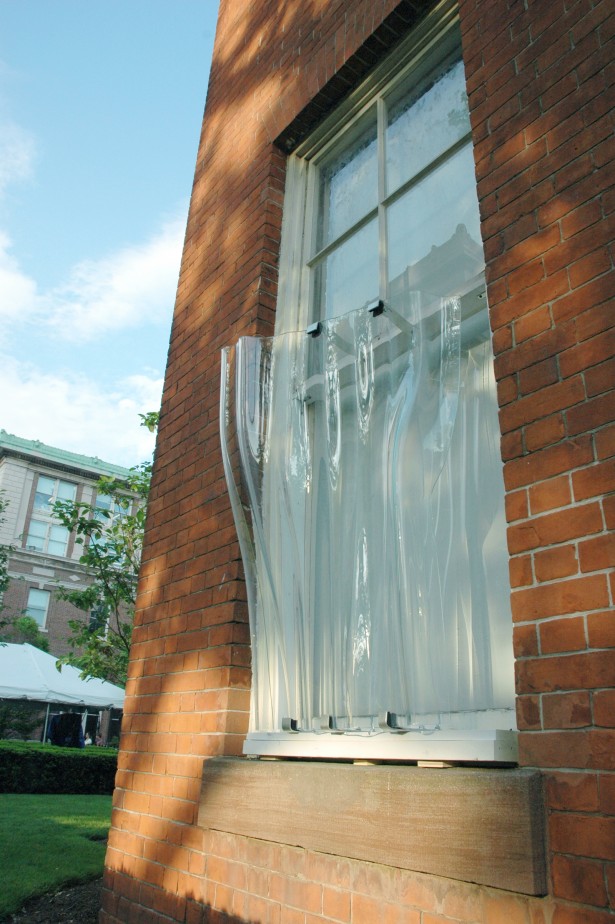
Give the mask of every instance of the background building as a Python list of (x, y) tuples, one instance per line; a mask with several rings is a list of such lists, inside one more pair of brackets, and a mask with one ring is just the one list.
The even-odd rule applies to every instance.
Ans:
[(107, 498), (97, 496), (96, 483), (102, 475), (124, 479), (128, 473), (127, 469), (106, 463), (99, 459), (68, 452), (38, 442), (19, 438), (1, 430), (0, 435), (0, 487), (8, 504), (0, 530), (0, 543), (13, 547), (9, 561), (10, 583), (4, 595), (4, 617), (31, 616), (48, 639), (50, 653), (59, 656), (68, 653), (69, 619), (89, 619), (89, 615), (58, 599), (54, 593), (58, 584), (77, 589), (87, 586), (87, 578), (79, 560), (82, 550), (65, 528), (54, 518), (51, 507), (58, 500), (69, 500), (104, 506)]
[[(615, 677), (613, 605), (614, 450), (613, 281), (613, 12), (606, 0), (432, 3), (421, 0), (314, 0), (292, 3), (222, 0), (170, 345), (134, 634), (101, 922), (344, 922), (403, 921), (409, 924), (612, 924), (615, 886)], [(329, 752), (327, 762), (315, 761), (318, 741), (348, 741), (340, 714), (324, 706), (324, 724), (284, 708), (313, 699), (278, 695), (283, 685), (277, 665), (288, 609), (285, 599), (269, 650), (257, 627), (248, 629), (247, 595), (219, 440), (220, 351), (242, 337), (290, 336), (318, 320), (335, 356), (356, 332), (346, 313), (413, 291), (419, 278), (461, 302), (460, 325), (480, 311), (462, 303), (486, 295), (492, 334), (498, 413), (496, 448), (502, 455), (511, 610), (507, 636), (513, 640), (518, 750), (516, 760), (439, 770), (401, 763), (359, 767)], [(266, 396), (288, 415), (302, 393), (289, 372), (287, 395), (254, 387), (245, 406), (255, 483), (263, 485), (280, 458), (265, 454), (267, 431), (258, 427)], [(262, 754), (257, 736), (305, 742), (304, 729), (313, 742), (291, 761), (244, 760), (243, 746)], [(466, 92), (435, 119), (419, 105), (460, 64)], [(323, 379), (324, 353), (311, 383), (334, 400), (349, 364), (329, 365)], [(433, 459), (447, 434), (443, 412), (413, 459)], [(291, 521), (299, 497), (270, 490), (263, 507)], [(387, 712), (386, 734), (427, 742), (427, 727), (406, 728)], [(348, 572), (336, 562), (317, 590), (344, 588)], [(465, 276), (480, 238), (485, 281)], [(436, 213), (457, 220), (449, 234), (429, 236)], [(437, 342), (434, 311), (418, 318), (421, 336)], [(248, 355), (268, 369), (270, 346)], [(410, 131), (382, 139), (409, 114)], [(437, 383), (450, 382), (448, 367), (439, 355)], [(230, 471), (237, 461), (232, 432), (227, 446)], [(364, 496), (377, 499), (383, 482), (373, 481)], [(334, 553), (345, 554), (343, 524)], [(357, 589), (367, 587), (367, 573), (358, 569)], [(453, 344), (459, 324), (454, 316), (448, 329)], [(404, 556), (394, 558), (401, 585)], [(281, 543), (279, 562), (294, 546)], [(263, 672), (263, 650), (274, 656)]]

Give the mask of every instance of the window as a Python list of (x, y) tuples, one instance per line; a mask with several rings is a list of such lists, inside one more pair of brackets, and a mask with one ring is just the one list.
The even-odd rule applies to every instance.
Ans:
[[(246, 753), (404, 759), (515, 760), (512, 638), (499, 433), (467, 100), (456, 25), (448, 13), (445, 22), (428, 23), (406, 54), (382, 68), (347, 106), (346, 119), (337, 114), (289, 163), (283, 244), (284, 277), (281, 282), (275, 338), (245, 338), (226, 355), (222, 416), (226, 467), (248, 584), (253, 656), (252, 718)], [(236, 449), (240, 461), (241, 485), (232, 476)]]
[(54, 555), (61, 556), (65, 556), (67, 551), (69, 535), (68, 530), (64, 527), (51, 522), (32, 518), (30, 524), (26, 545), (28, 549), (44, 552)]
[(99, 604), (90, 610), (89, 619), (89, 631), (93, 634), (103, 637), (107, 635), (109, 620), (109, 608), (103, 604)]
[(132, 500), (129, 496), (114, 497), (110, 495), (98, 493), (96, 497), (95, 505), (97, 518), (107, 525), (111, 525), (116, 518), (131, 512)]
[(69, 533), (67, 529), (55, 521), (53, 517), (53, 505), (58, 501), (74, 501), (76, 496), (76, 484), (43, 475), (39, 475), (37, 482), (33, 506), (33, 514), (30, 521), (26, 543), (28, 549), (59, 556), (66, 556), (69, 538)]
[(34, 619), (38, 626), (42, 629), (45, 627), (50, 599), (50, 591), (42, 590), (35, 588), (30, 588), (28, 595), (26, 611), (26, 615)]
[(76, 494), (76, 485), (72, 483), (52, 478), (47, 476), (39, 475), (38, 477), (33, 509), (35, 513), (51, 516), (53, 504), (57, 501), (74, 501)]
[(127, 496), (113, 496), (102, 493), (98, 493), (95, 502), (95, 506), (94, 517), (100, 524), (101, 533), (92, 533), (90, 537), (90, 544), (95, 545), (104, 545), (108, 540), (107, 530), (118, 524), (125, 516), (130, 515), (132, 506), (132, 499)]

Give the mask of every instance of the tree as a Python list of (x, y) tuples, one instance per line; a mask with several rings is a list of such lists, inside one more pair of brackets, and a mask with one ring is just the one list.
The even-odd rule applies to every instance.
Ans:
[(7, 700), (0, 703), (0, 739), (13, 738), (28, 740), (34, 730), (40, 727), (44, 721), (44, 711), (37, 703)]
[(5, 636), (6, 641), (19, 644), (27, 643), (45, 652), (49, 652), (49, 643), (47, 637), (42, 633), (36, 620), (25, 614), (19, 616), (8, 620), (5, 623), (10, 627)]
[[(9, 583), (9, 558), (13, 548), (12, 545), (0, 544), (0, 630), (4, 629), (11, 621), (11, 619), (3, 618), (2, 614), (5, 608), (4, 603), (4, 594), (8, 587)], [(8, 502), (4, 496), (5, 492), (0, 489), (0, 526), (6, 521), (5, 512), (8, 506)], [(0, 639), (0, 645), (4, 643)]]
[[(72, 664), (80, 669), (82, 678), (96, 677), (121, 685), (125, 685), (133, 622), (137, 583), (140, 564), (152, 463), (147, 461), (131, 469), (126, 481), (104, 476), (97, 483), (97, 505), (68, 501), (58, 501), (54, 506), (54, 514), (67, 529), (75, 534), (75, 542), (84, 547), (80, 560), (91, 583), (84, 589), (57, 588), (56, 595), (87, 613), (89, 618), (69, 620), (71, 653), (58, 659), (59, 670), (63, 664)], [(157, 427), (158, 413), (141, 415), (142, 425), (153, 431)], [(104, 497), (104, 507), (100, 502)]]
[[(3, 603), (3, 596), (9, 584), (9, 578), (8, 569), (9, 557), (11, 550), (11, 546), (0, 543), (0, 615), (4, 608)], [(5, 520), (5, 512), (9, 503), (4, 496), (4, 492), (0, 490), (0, 526)], [(0, 628), (7, 623), (0, 618)]]

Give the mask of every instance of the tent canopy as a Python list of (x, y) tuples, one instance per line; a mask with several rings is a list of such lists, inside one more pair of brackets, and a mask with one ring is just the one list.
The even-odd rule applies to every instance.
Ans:
[(56, 667), (57, 658), (28, 644), (8, 644), (0, 644), (0, 699), (16, 699), (59, 704), (122, 709), (124, 702), (124, 691), (119, 687), (99, 679), (82, 680), (79, 675), (79, 670), (66, 664), (59, 673)]

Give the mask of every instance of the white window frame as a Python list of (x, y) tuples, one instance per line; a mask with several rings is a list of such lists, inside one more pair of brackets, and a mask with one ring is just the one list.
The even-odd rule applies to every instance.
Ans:
[[(64, 558), (68, 557), (70, 534), (54, 516), (52, 508), (54, 503), (65, 498), (60, 497), (60, 486), (63, 485), (72, 488), (73, 497), (66, 500), (75, 500), (77, 493), (77, 483), (43, 472), (37, 472), (31, 513), (28, 524), (28, 531), (24, 547), (29, 551), (34, 551), (44, 554)], [(50, 503), (37, 507), (36, 500), (40, 479), (46, 479), (53, 482), (53, 492), (49, 495)], [(50, 543), (62, 541), (52, 536), (54, 530), (62, 530), (65, 535), (63, 552), (51, 551), (49, 547)], [(32, 535), (32, 524), (36, 524), (42, 528), (43, 536)]]
[[(373, 103), (385, 93), (393, 80), (400, 83), (436, 51), (437, 60), (443, 60), (459, 48), (458, 17), (455, 6), (446, 0), (413, 33), (321, 127), (289, 157), (283, 219), (276, 335), (304, 329), (318, 318), (313, 315), (313, 265), (319, 178), (318, 165), (337, 146), (343, 146), (343, 136)], [(436, 730), (427, 735), (414, 735), (410, 751), (405, 733), (377, 735), (370, 737), (336, 734), (310, 735), (252, 731), (244, 746), (244, 753), (251, 755), (350, 759), (491, 761), (514, 763), (517, 759), (516, 730), (481, 728), (479, 719), (478, 728)], [(479, 273), (458, 296), (474, 301), (484, 297), (484, 273)], [(386, 259), (380, 248), (380, 297), (386, 298)], [(380, 190), (378, 211), (389, 204)], [(467, 142), (468, 134), (458, 146)]]
[[(37, 476), (37, 481), (33, 505), (33, 513), (47, 517), (51, 517), (52, 513), (51, 509), (54, 503), (60, 500), (65, 500), (60, 495), (60, 486), (63, 485), (74, 489), (72, 498), (66, 498), (74, 501), (76, 497), (77, 486), (75, 482), (70, 481), (51, 475), (40, 472)], [(36, 496), (38, 493), (39, 480), (43, 478), (54, 482), (54, 486), (53, 491), (50, 496), (50, 504), (39, 508), (36, 507)]]
[[(41, 631), (47, 631), (46, 627), (48, 616), (51, 597), (51, 592), (42, 588), (30, 587), (28, 591), (28, 599), (25, 611), (25, 615), (33, 619), (37, 624)], [(45, 594), (45, 606), (36, 606), (30, 602), (33, 594)], [(40, 623), (38, 619), (30, 610), (34, 610), (43, 613), (43, 619)]]
[[(101, 535), (91, 534), (88, 544), (101, 546), (107, 544), (109, 530), (120, 523), (123, 517), (130, 515), (133, 509), (133, 499), (128, 495), (114, 496), (99, 491), (94, 500), (92, 517), (100, 524)], [(110, 501), (108, 505), (99, 502), (103, 499)]]
[[(401, 83), (424, 64), (435, 51), (440, 61), (459, 50), (459, 23), (456, 5), (446, 0), (426, 19), (374, 73), (288, 158), (285, 196), (283, 214), (278, 296), (275, 326), (275, 335), (303, 329), (319, 318), (314, 315), (313, 276), (310, 265), (317, 259), (313, 244), (316, 234), (318, 171), (319, 164), (337, 147), (343, 147), (343, 137), (370, 107), (377, 103), (382, 118), (381, 98), (393, 82)], [(385, 263), (387, 258), (380, 243), (380, 294), (384, 299), (387, 288)], [(400, 196), (412, 180), (388, 196), (380, 189), (378, 210), (386, 208), (390, 200)], [(484, 289), (484, 272), (469, 283), (461, 296)]]
[[(70, 533), (57, 520), (49, 519), (44, 519), (32, 516), (30, 519), (28, 530), (28, 535), (26, 541), (26, 549), (29, 551), (34, 551), (44, 554), (63, 558), (67, 557), (70, 538)], [(66, 535), (64, 546), (64, 550), (61, 552), (52, 551), (49, 547), (51, 542), (60, 542), (61, 540), (53, 537), (52, 532), (54, 529), (63, 531)], [(45, 536), (36, 536), (32, 534), (32, 526), (35, 522), (43, 528)], [(35, 540), (41, 540), (42, 548), (38, 548)]]

